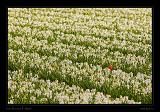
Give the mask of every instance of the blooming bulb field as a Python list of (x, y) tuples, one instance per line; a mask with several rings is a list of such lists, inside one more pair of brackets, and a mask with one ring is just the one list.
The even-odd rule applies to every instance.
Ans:
[(152, 102), (152, 13), (152, 9), (138, 8), (27, 8), (29, 9), (21, 8), (9, 8), (8, 11), (8, 103), (11, 104), (151, 104)]

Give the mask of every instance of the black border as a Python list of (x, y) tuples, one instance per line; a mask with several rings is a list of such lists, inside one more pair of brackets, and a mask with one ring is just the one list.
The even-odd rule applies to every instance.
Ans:
[(151, 6), (153, 1), (149, 0), (129, 0), (131, 1), (125, 0), (119, 0), (121, 1), (117, 0), (75, 0), (77, 1), (73, 0), (53, 0), (55, 1), (47, 0), (40, 0), (36, 1), (32, 0), (30, 3), (29, 0), (23, 1), (19, 0), (15, 1), (15, 0), (10, 1), (12, 0), (7, 0), (7, 5), (10, 6), (19, 6), (17, 5), (24, 6), (35, 6), (39, 5), (37, 6), (54, 7), (52, 6), (57, 7), (78, 7), (76, 6), (85, 7), (90, 7), (101, 6), (105, 7), (107, 6), (111, 7), (116, 6), (129, 6), (130, 4), (130, 7), (137, 5), (142, 6)]
[[(155, 57), (155, 53), (159, 53), (155, 52), (155, 48), (157, 48), (158, 50), (158, 46), (155, 47), (156, 43), (157, 42), (157, 46), (159, 41), (155, 41), (157, 33), (158, 35), (159, 33), (158, 28), (156, 31), (156, 27), (158, 27), (158, 24), (155, 24), (156, 19), (158, 22), (159, 15), (157, 19), (156, 16), (156, 11), (159, 9), (152, 4), (151, 0), (132, 1), (129, 1), (129, 5), (127, 1), (122, 0), (118, 1), (112, 0), (108, 0), (108, 2), (96, 2), (92, 0), (88, 1), (83, 1), (83, 0), (75, 2), (68, 0), (67, 2), (66, 0), (62, 2), (66, 5), (62, 5), (61, 1), (57, 1), (53, 4), (46, 2), (41, 2), (40, 0), (38, 4), (37, 2), (39, 1), (27, 2), (21, 1), (19, 2), (11, 1), (1, 8), (3, 8), (1, 11), (5, 14), (1, 17), (5, 16), (2, 22), (3, 26), (3, 30), (1, 30), (3, 33), (2, 39), (5, 39), (1, 41), (0, 42), (0, 43), (4, 45), (0, 46), (1, 53), (3, 57), (0, 58), (2, 61), (0, 61), (2, 72), (0, 73), (3, 73), (2, 78), (0, 78), (2, 87), (1, 90), (2, 92), (0, 100), (1, 103), (0, 108), (4, 111), (10, 111), (26, 110), (30, 111), (35, 110), (44, 111), (48, 110), (48, 111), (52, 110), (67, 111), (75, 110), (84, 111), (96, 111), (121, 110), (143, 110), (141, 111), (148, 110), (154, 110), (158, 108), (158, 102), (155, 97), (158, 97), (158, 95), (155, 95), (155, 89), (156, 85), (159, 81), (158, 73), (154, 70), (159, 68), (156, 65), (156, 61), (153, 61), (158, 59), (158, 55), (157, 54), (157, 59)], [(143, 104), (139, 105), (135, 104), (128, 104), (122, 105), (112, 104), (114, 105), (109, 104), (105, 105), (106, 104), (98, 105), (100, 104), (95, 105), (87, 104), (89, 105), (79, 104), (76, 105), (72, 104), (57, 105), (37, 104), (32, 105), (24, 104), (26, 105), (16, 104), (7, 104), (8, 102), (7, 92), (8, 90), (8, 79), (6, 73), (8, 73), (8, 40), (7, 42), (8, 36), (8, 8), (18, 8), (30, 7), (49, 8), (61, 8), (59, 7), (65, 8), (71, 8), (69, 7), (76, 8), (88, 7), (90, 8), (97, 7), (97, 8), (101, 7), (108, 8), (114, 8), (112, 7), (119, 8), (152, 8), (152, 24), (153, 22), (152, 29), (152, 57), (152, 72), (154, 75), (152, 76), (153, 80), (152, 88), (153, 90), (153, 99), (154, 99), (152, 104), (148, 104), (143, 105)], [(128, 6), (131, 5), (132, 3), (132, 6)], [(153, 79), (158, 79), (156, 80)]]

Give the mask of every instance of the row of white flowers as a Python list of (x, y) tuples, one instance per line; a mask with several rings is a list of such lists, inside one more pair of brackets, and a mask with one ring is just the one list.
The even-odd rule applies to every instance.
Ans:
[[(89, 19), (82, 21), (81, 20), (85, 18), (87, 15), (84, 16), (84, 14), (80, 19), (79, 14), (73, 14), (73, 13), (69, 15), (66, 13), (62, 14), (60, 11), (57, 15), (50, 15), (52, 16), (46, 15), (43, 16), (40, 12), (42, 11), (35, 12), (34, 14), (24, 11), (23, 13), (21, 10), (21, 16), (19, 16), (19, 13), (15, 18), (15, 13), (13, 13), (13, 18), (9, 19), (10, 23), (14, 24), (21, 25), (21, 24), (26, 25), (26, 22), (28, 25), (32, 25), (32, 27), (36, 26), (36, 25), (40, 26), (47, 27), (53, 30), (54, 29), (60, 29), (64, 31), (65, 30), (71, 30), (77, 32), (77, 31), (88, 32), (87, 34), (96, 33), (98, 33), (98, 36), (108, 36), (108, 35), (112, 36), (117, 36), (118, 33), (120, 39), (130, 39), (137, 42), (137, 40), (143, 41), (150, 40), (150, 35), (146, 35), (151, 31), (151, 18), (152, 17), (148, 16), (147, 17), (142, 15), (137, 16), (135, 13), (136, 17), (139, 17), (144, 19), (146, 20), (140, 20), (136, 18), (133, 20), (131, 20), (127, 18), (123, 18), (120, 16), (119, 16), (115, 19), (111, 16), (112, 17), (107, 16), (107, 18), (103, 18), (100, 20), (95, 20)], [(140, 31), (140, 34), (135, 35), (135, 34), (127, 30), (131, 30)], [(118, 26), (120, 31), (116, 32), (115, 33), (115, 21)], [(49, 13), (49, 12), (45, 12), (45, 14), (54, 14), (55, 13), (54, 9)], [(34, 9), (28, 11), (35, 11), (34, 10)], [(133, 36), (137, 38), (138, 39), (133, 38)], [(114, 15), (114, 13), (110, 13), (113, 15)], [(65, 16), (66, 15), (65, 19), (63, 16)], [(97, 18), (97, 16), (93, 17), (96, 18)], [(105, 15), (109, 13), (104, 14)], [(140, 37), (140, 38), (137, 37), (141, 36)], [(99, 16), (102, 17), (104, 16)], [(123, 29), (126, 28), (128, 29)], [(106, 30), (109, 29), (111, 30)], [(26, 13), (26, 17), (25, 16)]]
[[(146, 94), (151, 94), (152, 90), (151, 79), (152, 78), (151, 75), (146, 75), (138, 73), (136, 76), (133, 76), (133, 73), (126, 73), (121, 70), (113, 70), (112, 74), (110, 74), (108, 70), (106, 68), (104, 69), (103, 70), (101, 66), (97, 66), (97, 68), (93, 65), (88, 65), (88, 63), (78, 63), (72, 64), (74, 63), (70, 60), (61, 60), (56, 57), (48, 56), (50, 57), (44, 56), (40, 57), (39, 54), (35, 53), (27, 53), (20, 51), (22, 50), (14, 51), (11, 48), (9, 51), (9, 57), (10, 63), (14, 63), (11, 65), (18, 66), (21, 68), (25, 69), (26, 65), (27, 65), (31, 68), (32, 67), (39, 68), (39, 74), (44, 70), (48, 71), (43, 75), (44, 78), (47, 73), (47, 72), (51, 74), (48, 75), (52, 75), (51, 73), (56, 72), (54, 73), (59, 73), (61, 74), (57, 77), (62, 77), (67, 80), (68, 76), (71, 76), (72, 80), (78, 80), (79, 82), (84, 80), (85, 78), (89, 78), (89, 81), (93, 83), (95, 86), (96, 88), (96, 85), (100, 86), (104, 84), (106, 85), (110, 85), (110, 88), (114, 88), (121, 87), (123, 86), (133, 90), (133, 93), (139, 95), (140, 93), (145, 95)], [(16, 63), (18, 64), (13, 64)]]
[[(121, 103), (128, 104), (139, 104), (142, 102), (136, 102), (133, 100), (129, 100), (127, 96), (122, 97), (121, 95), (119, 98), (113, 99), (110, 95), (104, 94), (100, 92), (96, 92), (96, 90), (95, 89), (89, 90), (90, 89), (84, 90), (76, 85), (72, 85), (71, 87), (65, 84), (65, 82), (60, 82), (57, 80), (56, 80), (52, 82), (49, 80), (44, 81), (44, 80), (39, 79), (38, 75), (35, 74), (34, 78), (31, 72), (29, 75), (28, 73), (26, 74), (23, 73), (23, 70), (19, 69), (21, 70), (10, 72), (12, 71), (8, 71), (8, 84), (10, 95), (12, 94), (12, 95), (9, 99), (9, 104), (20, 103), (24, 104), (26, 103), (33, 104), (37, 103), (36, 104), (48, 103), (48, 104), (52, 103), (67, 104), (123, 104)], [(29, 100), (29, 102), (25, 102), (27, 101), (28, 98)], [(18, 100), (21, 99), (20, 101)]]
[[(68, 45), (61, 43), (57, 42), (53, 42), (50, 44), (49, 45), (47, 40), (42, 40), (38, 41), (37, 38), (32, 39), (34, 38), (28, 37), (29, 38), (14, 36), (16, 37), (9, 38), (10, 46), (11, 47), (16, 47), (21, 45), (23, 49), (31, 50), (32, 48), (35, 52), (37, 51), (46, 52), (47, 50), (50, 55), (56, 54), (54, 55), (60, 56), (64, 55), (66, 57), (73, 57), (70, 59), (78, 59), (78, 52), (80, 57), (86, 57), (87, 60), (91, 60), (91, 57), (93, 62), (97, 61), (96, 58), (100, 59), (99, 60), (99, 63), (103, 64), (106, 63), (111, 63), (116, 62), (115, 68), (116, 67), (121, 67), (123, 62), (123, 66), (127, 66), (125, 64), (131, 68), (128, 68), (134, 70), (134, 67), (136, 70), (138, 65), (139, 65), (139, 69), (143, 70), (144, 67), (146, 67), (149, 69), (145, 71), (140, 71), (146, 73), (146, 71), (151, 71), (151, 64), (149, 65), (145, 65), (151, 62), (149, 61), (151, 60), (147, 61), (148, 57), (137, 56), (137, 57), (133, 54), (128, 54), (124, 55), (124, 54), (118, 51), (110, 51), (107, 49), (102, 49), (99, 47), (96, 49), (89, 47), (88, 50), (85, 46), (77, 45), (72, 44)], [(111, 55), (108, 55), (109, 54)]]
[[(9, 32), (15, 32), (24, 36), (29, 36), (34, 37), (32, 36), (43, 39), (47, 39), (52, 38), (53, 35), (58, 35), (56, 42), (57, 41), (64, 40), (68, 41), (71, 40), (71, 43), (79, 42), (92, 42), (92, 45), (95, 46), (99, 46), (103, 48), (107, 48), (106, 47), (110, 48), (114, 48), (115, 45), (118, 48), (123, 50), (126, 49), (129, 51), (136, 51), (138, 52), (140, 50), (146, 53), (148, 53), (147, 51), (151, 52), (151, 45), (145, 43), (145, 46), (143, 42), (135, 43), (134, 43), (129, 40), (128, 41), (126, 40), (120, 41), (122, 40), (118, 40), (115, 38), (112, 43), (109, 37), (105, 39), (92, 36), (88, 35), (84, 35), (78, 34), (74, 35), (73, 33), (69, 33), (69, 34), (64, 33), (64, 31), (61, 31), (61, 29), (54, 31), (47, 29), (40, 30), (39, 28), (31, 26), (33, 27), (31, 28), (27, 26), (18, 26), (20, 25), (14, 26), (16, 25), (13, 24), (9, 25)], [(133, 34), (133, 37), (136, 38)], [(143, 35), (146, 37), (148, 36)], [(142, 39), (141, 37), (140, 39)], [(114, 46), (111, 46), (112, 45)]]

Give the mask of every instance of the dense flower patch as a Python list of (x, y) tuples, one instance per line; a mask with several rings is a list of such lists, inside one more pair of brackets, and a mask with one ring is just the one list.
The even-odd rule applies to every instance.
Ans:
[(9, 8), (8, 11), (8, 103), (13, 104), (94, 104), (148, 104), (152, 103), (152, 16), (151, 9), (129, 8), (83, 8), (31, 8), (27, 9), (23, 8)]

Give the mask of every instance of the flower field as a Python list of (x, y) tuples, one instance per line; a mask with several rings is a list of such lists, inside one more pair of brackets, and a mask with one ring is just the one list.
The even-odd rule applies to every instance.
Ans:
[(8, 11), (8, 103), (11, 104), (151, 104), (152, 102), (152, 10), (143, 8), (27, 8), (9, 8)]

